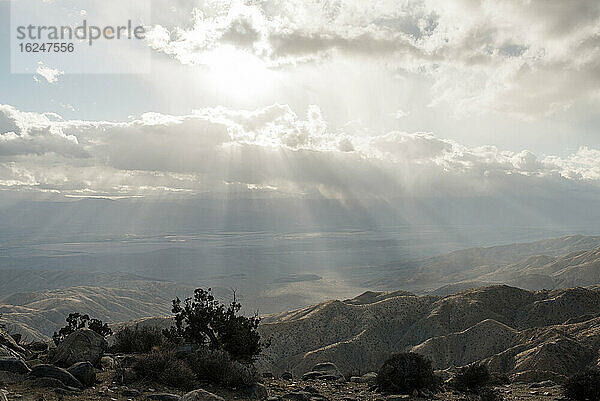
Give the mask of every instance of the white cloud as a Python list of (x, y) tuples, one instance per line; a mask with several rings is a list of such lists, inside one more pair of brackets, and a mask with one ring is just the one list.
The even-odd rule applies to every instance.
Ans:
[(600, 92), (600, 3), (596, 0), (533, 0), (525, 2), (518, 0), (484, 1), (454, 0), (441, 2), (432, 0), (380, 1), (367, 5), (363, 1), (351, 0), (305, 2), (298, 0), (272, 0), (253, 4), (237, 1), (231, 3), (199, 2), (193, 12), (192, 22), (187, 26), (156, 26), (149, 36), (151, 47), (186, 64), (211, 64), (211, 53), (222, 46), (231, 46), (260, 58), (271, 67), (325, 59), (339, 53), (363, 60), (380, 60), (399, 74), (417, 74), (434, 80), (432, 105), (447, 104), (454, 108), (456, 116), (486, 112), (506, 113), (526, 119), (539, 118), (569, 107), (578, 100), (596, 97)]
[(36, 70), (36, 74), (33, 79), (39, 82), (39, 77), (43, 78), (49, 83), (56, 83), (60, 77), (65, 73), (57, 69), (54, 69), (46, 65), (42, 62), (38, 62), (38, 66)]
[(284, 196), (371, 197), (391, 198), (404, 195), (444, 195), (544, 191), (550, 192), (574, 186), (591, 186), (600, 191), (600, 150), (582, 148), (568, 156), (538, 156), (526, 150), (519, 152), (503, 151), (492, 146), (471, 147), (427, 133), (392, 132), (378, 135), (357, 137), (330, 130), (318, 107), (311, 106), (304, 117), (297, 116), (289, 106), (276, 104), (256, 111), (230, 110), (222, 107), (204, 109), (182, 116), (147, 113), (131, 121), (117, 122), (64, 120), (55, 114), (26, 113), (9, 106), (0, 106), (0, 188), (59, 192), (66, 195), (153, 196), (159, 194), (173, 196), (193, 196), (201, 194), (223, 195), (232, 191)]

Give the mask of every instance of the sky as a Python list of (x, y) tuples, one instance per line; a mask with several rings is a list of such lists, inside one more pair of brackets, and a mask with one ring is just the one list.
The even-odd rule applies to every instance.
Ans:
[[(9, 1), (0, 1), (0, 193), (29, 196), (178, 198), (214, 196), (361, 198), (391, 199), (406, 196), (464, 196), (514, 193), (551, 196), (557, 193), (600, 194), (600, 8), (598, 0), (384, 0), (368, 2), (360, 0), (185, 0), (154, 0), (144, 45), (150, 50), (151, 71), (143, 74), (73, 74), (43, 63), (28, 74), (11, 74), (11, 28)], [(136, 54), (125, 54), (115, 61), (136, 64)], [(108, 13), (115, 5), (104, 1)], [(51, 4), (63, 0), (39, 0)]]

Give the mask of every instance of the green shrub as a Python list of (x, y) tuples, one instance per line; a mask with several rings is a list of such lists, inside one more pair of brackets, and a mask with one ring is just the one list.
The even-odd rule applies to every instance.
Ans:
[(452, 386), (458, 390), (465, 391), (475, 391), (486, 386), (490, 383), (491, 376), (486, 365), (477, 363), (475, 363), (461, 368), (453, 379), (452, 382)]
[(228, 353), (223, 350), (212, 350), (204, 348), (200, 348), (190, 356), (188, 360), (189, 364), (199, 381), (233, 387), (241, 387), (251, 385), (261, 380), (258, 370), (251, 364), (232, 360)]
[(590, 368), (592, 369), (587, 369), (572, 376), (563, 384), (564, 395), (573, 400), (582, 401), (588, 400), (589, 401), (596, 401), (600, 400), (600, 370), (597, 368)]
[(87, 314), (83, 315), (79, 313), (70, 313), (66, 319), (67, 325), (59, 330), (59, 332), (54, 332), (52, 339), (57, 347), (67, 336), (76, 331), (87, 327), (88, 328), (104, 337), (106, 337), (112, 334), (112, 330), (108, 326), (108, 325), (97, 319), (91, 319)]
[(154, 350), (147, 354), (137, 356), (132, 365), (132, 369), (136, 372), (137, 378), (146, 381), (158, 382), (166, 386), (180, 389), (189, 390), (195, 387), (195, 375), (192, 369), (183, 361), (176, 358), (174, 351), (169, 349), (162, 349), (158, 350)]
[(137, 325), (132, 327), (125, 327), (116, 332), (114, 337), (115, 341), (113, 346), (111, 347), (111, 351), (117, 353), (146, 353), (165, 344), (166, 340), (161, 329), (155, 326), (139, 326)]
[(389, 358), (380, 369), (377, 376), (377, 385), (380, 390), (395, 393), (411, 394), (415, 389), (432, 389), (436, 387), (437, 381), (433, 371), (431, 361), (421, 355), (410, 352), (396, 354)]
[(210, 288), (208, 290), (196, 289), (193, 298), (187, 298), (183, 302), (178, 298), (173, 301), (172, 311), (175, 315), (175, 325), (164, 332), (165, 336), (175, 343), (183, 341), (214, 349), (226, 350), (233, 359), (241, 361), (251, 361), (256, 358), (263, 348), (257, 329), (260, 321), (257, 315), (250, 317), (238, 315), (242, 305), (236, 301), (234, 292), (234, 299), (227, 307), (215, 299)]

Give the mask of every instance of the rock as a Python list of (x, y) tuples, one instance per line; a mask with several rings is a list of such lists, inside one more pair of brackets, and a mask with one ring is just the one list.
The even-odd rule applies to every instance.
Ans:
[(103, 356), (100, 361), (100, 365), (103, 370), (111, 370), (115, 368), (115, 362), (113, 358), (108, 356)]
[(30, 370), (23, 360), (14, 358), (8, 358), (4, 359), (0, 359), (0, 371), (5, 371), (20, 374), (26, 374), (30, 372)]
[(180, 401), (225, 401), (223, 398), (207, 391), (200, 389), (189, 392), (180, 398)]
[(107, 342), (100, 334), (88, 329), (81, 329), (71, 334), (65, 339), (61, 343), (58, 347), (56, 354), (54, 358), (54, 363), (59, 366), (71, 366), (75, 363), (89, 361), (94, 366), (98, 365), (107, 347)]
[(247, 393), (249, 398), (252, 400), (263, 400), (268, 398), (268, 393), (267, 389), (263, 384), (259, 383), (255, 383), (247, 389)]
[(29, 374), (29, 375), (33, 377), (44, 378), (53, 378), (59, 380), (67, 386), (78, 388), (83, 388), (82, 383), (66, 370), (52, 365), (43, 364), (34, 367)]
[(360, 383), (360, 377), (356, 376), (353, 376), (350, 378), (350, 382), (355, 383)]
[(385, 399), (388, 401), (402, 401), (407, 399), (411, 397), (408, 395), (390, 395)]
[(374, 384), (376, 381), (377, 377), (377, 373), (375, 372), (369, 372), (361, 376), (359, 382), (361, 383)]
[(292, 373), (288, 372), (284, 372), (281, 376), (282, 379), (287, 380), (292, 380), (293, 378), (293, 377)]
[[(143, 394), (139, 391), (134, 389), (126, 389), (122, 391), (121, 395), (127, 397), (138, 397), (142, 395)], [(179, 398), (180, 397), (177, 397), (177, 401)]]
[(8, 401), (8, 400), (4, 392), (2, 391), (0, 391), (0, 401)]
[(177, 395), (166, 393), (157, 393), (153, 394), (146, 395), (146, 399), (150, 400), (163, 401), (179, 401), (181, 397)]
[(312, 394), (308, 392), (304, 391), (295, 391), (288, 393), (284, 394), (282, 398), (285, 400), (306, 401), (310, 401)]
[(96, 373), (91, 363), (87, 361), (77, 363), (68, 368), (67, 371), (70, 373), (84, 385), (90, 387), (94, 385), (96, 380)]
[(266, 400), (269, 401), (280, 401), (281, 399), (281, 398), (277, 396), (274, 396), (270, 397)]
[(262, 375), (263, 378), (272, 378), (275, 376), (270, 372), (263, 372)]
[(28, 380), (29, 387), (48, 388), (55, 388), (53, 389), (61, 388), (70, 391), (77, 391), (80, 389), (73, 387), (69, 386), (64, 383), (60, 380), (55, 378), (49, 377), (40, 377), (32, 380)]
[(0, 328), (0, 345), (2, 345), (9, 349), (13, 350), (20, 354), (26, 354), (26, 353), (25, 349), (17, 344), (17, 343), (12, 336), (7, 333), (7, 332)]
[(315, 365), (310, 372), (305, 373), (302, 377), (303, 380), (312, 380), (316, 379), (333, 381), (338, 380), (345, 380), (344, 376), (339, 370), (336, 365), (330, 362), (326, 362)]

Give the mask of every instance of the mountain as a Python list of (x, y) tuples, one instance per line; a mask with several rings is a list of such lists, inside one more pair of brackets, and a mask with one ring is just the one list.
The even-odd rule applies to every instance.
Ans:
[(25, 340), (46, 340), (56, 331), (65, 325), (65, 319), (71, 312), (87, 313), (92, 317), (111, 323), (131, 320), (145, 317), (166, 316), (170, 314), (171, 300), (178, 296), (186, 296), (192, 293), (192, 288), (172, 283), (151, 281), (128, 282), (127, 288), (114, 288), (82, 286), (32, 292), (22, 292), (6, 297), (0, 301), (0, 311), (3, 321), (11, 331), (22, 333)]
[(462, 290), (486, 285), (502, 283), (528, 289), (554, 288), (591, 285), (599, 283), (600, 275), (595, 275), (597, 263), (600, 259), (600, 237), (575, 235), (527, 243), (520, 243), (489, 247), (480, 247), (461, 250), (438, 256), (415, 261), (409, 263), (391, 264), (376, 277), (365, 280), (365, 287), (385, 289), (393, 289), (402, 288), (410, 291), (429, 292), (435, 295), (446, 295)]
[(513, 379), (560, 380), (589, 364), (596, 364), (600, 347), (600, 290), (578, 288), (554, 290), (529, 291), (507, 286), (491, 286), (464, 291), (450, 296), (418, 296), (404, 293), (361, 296), (350, 301), (332, 301), (286, 313), (269, 316), (263, 320), (260, 331), (264, 336), (271, 339), (271, 345), (264, 353), (260, 363), (277, 371), (290, 370), (296, 373), (304, 373), (318, 362), (331, 361), (347, 372), (357, 373), (375, 370), (394, 352), (412, 350), (430, 357), (437, 369), (445, 369), (478, 361), (486, 362), (493, 370), (510, 375)]

